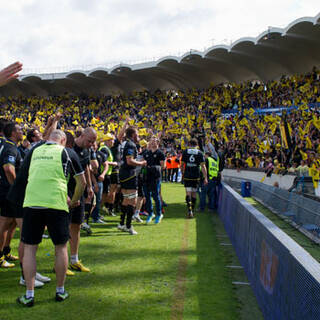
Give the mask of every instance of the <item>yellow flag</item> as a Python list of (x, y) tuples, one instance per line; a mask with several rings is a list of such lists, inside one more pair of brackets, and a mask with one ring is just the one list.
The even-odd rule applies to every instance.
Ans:
[(308, 149), (312, 149), (312, 143), (309, 137), (307, 137), (306, 140), (306, 146)]
[(142, 136), (147, 136), (148, 134), (145, 128), (141, 128), (143, 129), (139, 129), (139, 135)]
[(306, 153), (301, 150), (299, 150), (299, 151), (301, 155), (303, 160), (307, 160), (308, 158), (308, 157), (307, 153)]

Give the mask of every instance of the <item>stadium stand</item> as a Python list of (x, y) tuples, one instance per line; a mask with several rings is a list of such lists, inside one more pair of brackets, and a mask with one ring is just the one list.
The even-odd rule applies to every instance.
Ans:
[(278, 81), (261, 82), (255, 81), (251, 82), (213, 85), (206, 89), (197, 89), (148, 92), (135, 92), (130, 95), (98, 96), (65, 94), (60, 96), (4, 97), (0, 98), (0, 116), (16, 121), (26, 129), (31, 126), (43, 131), (48, 115), (59, 112), (64, 114), (59, 126), (66, 130), (75, 131), (79, 127), (93, 126), (101, 136), (107, 132), (114, 132), (123, 124), (125, 116), (131, 118), (130, 124), (138, 125), (141, 137), (162, 132), (163, 147), (170, 151), (179, 152), (184, 149), (191, 136), (198, 136), (203, 146), (211, 141), (224, 156), (227, 167), (239, 169), (246, 168), (259, 168), (264, 170), (267, 176), (276, 173), (284, 174), (288, 172), (293, 172), (300, 176), (312, 176), (316, 188), (319, 173), (320, 161), (320, 121), (319, 116), (320, 94), (320, 71), (314, 67), (311, 72), (302, 75), (284, 76)]

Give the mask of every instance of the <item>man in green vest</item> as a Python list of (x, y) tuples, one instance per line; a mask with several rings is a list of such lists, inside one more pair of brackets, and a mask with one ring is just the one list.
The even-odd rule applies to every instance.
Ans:
[[(68, 263), (67, 243), (69, 239), (69, 208), (73, 208), (80, 205), (80, 198), (86, 185), (84, 172), (77, 155), (72, 149), (65, 149), (66, 137), (63, 131), (59, 130), (54, 130), (50, 135), (48, 141), (39, 145), (29, 152), (24, 161), (21, 170), (19, 180), (21, 184), (25, 185), (25, 192), (23, 205), (24, 211), (24, 217), (22, 229), (21, 240), (24, 244), (24, 252), (23, 263), (24, 273), (27, 289), (26, 294), (18, 298), (16, 301), (24, 306), (32, 307), (34, 303), (34, 286), (36, 270), (36, 253), (46, 225), (50, 236), (55, 246), (55, 252), (56, 256), (55, 265), (57, 283), (55, 301), (64, 301), (69, 295), (64, 289), (64, 284)], [(72, 175), (76, 182), (75, 190), (72, 199), (68, 198), (67, 188), (68, 178)]]
[(215, 159), (209, 152), (206, 152), (205, 157), (206, 159), (205, 164), (206, 162), (207, 174), (208, 184), (204, 186), (201, 182), (200, 195), (200, 205), (199, 207), (200, 211), (204, 211), (206, 206), (206, 198), (208, 195), (208, 206), (209, 210), (214, 210), (217, 206), (217, 187), (219, 172), (219, 157), (217, 154)]
[(219, 164), (220, 160), (218, 154), (216, 158), (210, 156), (209, 155), (207, 159), (208, 161), (208, 191), (209, 205), (208, 203), (209, 210), (215, 210), (217, 207), (217, 197), (218, 197), (217, 193), (217, 189), (219, 172)]

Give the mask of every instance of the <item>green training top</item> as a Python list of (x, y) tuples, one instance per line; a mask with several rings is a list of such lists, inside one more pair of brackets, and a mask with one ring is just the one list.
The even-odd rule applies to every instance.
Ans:
[(67, 213), (69, 211), (67, 203), (67, 179), (64, 174), (63, 170), (62, 159), (63, 146), (56, 144), (43, 144), (34, 150), (32, 156), (29, 169), (28, 180), (23, 207), (42, 207), (66, 211)]

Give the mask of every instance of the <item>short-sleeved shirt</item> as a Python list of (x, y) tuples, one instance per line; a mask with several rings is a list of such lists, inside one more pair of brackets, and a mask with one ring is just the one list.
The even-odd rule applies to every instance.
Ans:
[(91, 157), (93, 153), (92, 153), (91, 149), (86, 149), (79, 147), (75, 142), (73, 149), (75, 151), (78, 156), (83, 169), (85, 169), (90, 163)]
[(0, 146), (0, 149), (2, 149), (0, 156), (0, 200), (4, 200), (5, 199), (10, 187), (10, 184), (7, 178), (3, 167), (6, 165), (10, 165), (14, 166), (16, 174), (17, 174), (20, 168), (22, 161), (22, 159), (19, 151), (15, 143), (8, 139), (7, 140), (3, 142), (2, 146)]
[[(110, 149), (112, 153), (113, 157), (113, 161), (120, 163), (121, 161), (121, 144), (119, 140), (117, 138), (114, 142), (114, 144)], [(112, 171), (115, 172), (119, 171), (119, 166), (114, 166), (116, 167), (113, 167)]]
[(182, 160), (185, 164), (184, 179), (196, 180), (200, 178), (200, 165), (205, 162), (205, 159), (203, 154), (200, 150), (192, 148), (184, 150), (184, 151), (182, 155)]
[[(88, 165), (89, 166), (90, 165), (90, 161), (93, 160), (91, 157), (93, 154), (90, 149), (80, 148), (75, 142), (73, 149), (74, 152), (77, 156), (81, 166), (83, 172), (84, 171), (85, 171)], [(69, 196), (72, 196), (73, 195), (76, 184), (75, 180), (74, 180), (72, 174), (69, 179), (68, 188), (68, 192)]]
[(163, 152), (159, 149), (158, 149), (154, 152), (150, 151), (152, 150), (147, 150), (143, 153), (143, 157), (147, 162), (147, 166), (159, 166), (161, 165), (161, 161), (165, 161), (165, 156)]
[(91, 149), (90, 147), (89, 151), (90, 155), (90, 160), (97, 160), (96, 150), (95, 152), (92, 147)]
[(98, 171), (96, 175), (95, 176), (97, 179), (100, 176), (103, 171), (103, 164), (107, 161), (107, 157), (105, 153), (101, 151), (97, 150), (96, 153), (96, 158), (98, 162)]
[(135, 166), (132, 166), (128, 165), (127, 161), (127, 157), (131, 157), (134, 159), (136, 159), (138, 154), (137, 148), (135, 143), (133, 141), (129, 140), (128, 139), (124, 146), (122, 158), (122, 162), (121, 169), (128, 170), (128, 171), (133, 170), (135, 170)]
[(145, 172), (145, 182), (149, 185), (153, 185), (158, 182), (161, 178), (161, 161), (165, 161), (165, 156), (163, 152), (161, 150), (157, 149), (154, 153), (150, 150), (146, 150), (143, 154), (144, 159), (147, 161), (147, 166)]
[(134, 159), (136, 159), (138, 155), (136, 144), (130, 140), (127, 140), (124, 145), (123, 151), (122, 154), (122, 160), (120, 169), (119, 174), (120, 182), (122, 183), (122, 187), (125, 189), (135, 189), (136, 185), (136, 183), (132, 184), (132, 188), (130, 185), (124, 187), (123, 184), (124, 181), (133, 180), (135, 180), (137, 176), (136, 168), (137, 167), (128, 165), (127, 161), (127, 157), (131, 157)]

